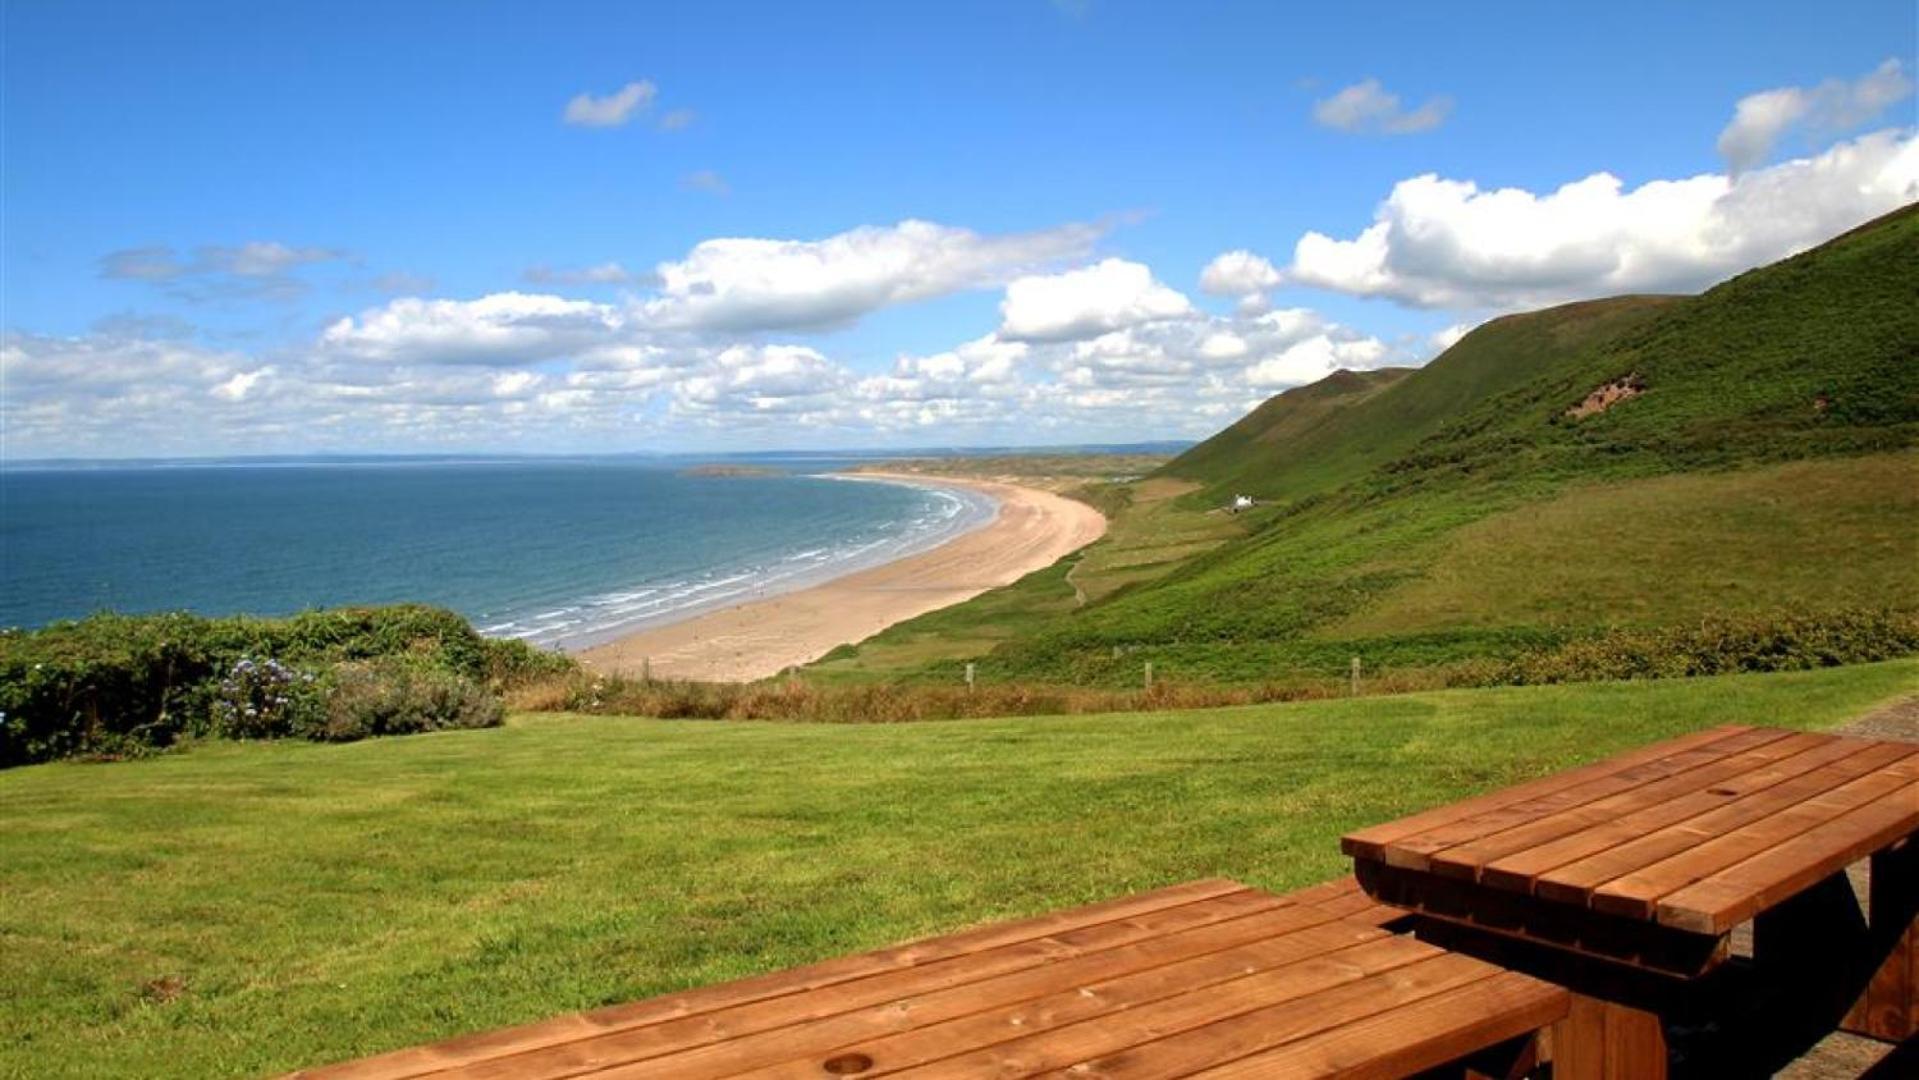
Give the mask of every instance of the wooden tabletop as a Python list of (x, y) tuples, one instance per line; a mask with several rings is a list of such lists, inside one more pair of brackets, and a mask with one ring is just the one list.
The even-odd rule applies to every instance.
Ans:
[(1348, 881), (1280, 897), (1222, 880), (1202, 881), (731, 983), (406, 1050), (295, 1075), (332, 1078), (465, 1077), (635, 1077), (1026, 1076), (1076, 1066), (1075, 1074), (1106, 1077), (1408, 1075), (1529, 1034), (1567, 1015), (1570, 996), (1561, 989), (1378, 927), (1382, 911)]
[(1523, 898), (1540, 908), (1561, 907), (1646, 922), (1688, 934), (1719, 936), (1858, 860), (1919, 831), (1919, 745), (1745, 726), (1725, 726), (1652, 745), (1598, 763), (1355, 832), (1343, 838), (1343, 848), (1377, 879), (1412, 901), (1462, 883)]

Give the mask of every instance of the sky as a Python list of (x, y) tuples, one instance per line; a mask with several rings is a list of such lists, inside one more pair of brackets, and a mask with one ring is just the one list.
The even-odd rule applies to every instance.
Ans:
[(0, 2), (0, 458), (372, 452), (616, 452), (1043, 445), (1205, 437), (1272, 394), (1346, 368), (1423, 364), (1486, 318), (1599, 295), (1696, 291), (1919, 199), (1913, 87), (1919, 34), (1911, 1), (1676, 5), (1135, 3), (1118, 0), (973, 0), (963, 3), (176, 3)]

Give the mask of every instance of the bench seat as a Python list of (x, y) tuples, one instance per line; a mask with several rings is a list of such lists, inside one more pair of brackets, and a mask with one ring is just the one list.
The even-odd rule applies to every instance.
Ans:
[(1227, 880), (1200, 881), (724, 984), (452, 1040), (294, 1075), (332, 1080), (388, 1080), (420, 1076), (535, 1080), (591, 1074), (597, 1080), (628, 1077), (1026, 1076), (1065, 1070), (1076, 1076), (1405, 1076), (1453, 1063), (1490, 1048), (1519, 1055), (1536, 1033), (1567, 1015), (1571, 997), (1561, 988), (1394, 933), (1384, 925), (1403, 913), (1379, 906), (1348, 878), (1288, 894), (1271, 894)]

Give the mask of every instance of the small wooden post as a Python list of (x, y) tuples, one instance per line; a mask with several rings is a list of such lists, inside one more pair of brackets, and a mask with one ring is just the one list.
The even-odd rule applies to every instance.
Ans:
[(976, 666), (974, 662), (968, 662), (965, 666), (964, 680), (969, 693), (973, 690), (975, 682), (976, 670)]
[(1352, 696), (1358, 696), (1361, 672), (1361, 660), (1357, 655), (1351, 658), (1350, 675), (1350, 692)]
[(1144, 662), (1144, 689), (1151, 691), (1153, 684), (1153, 665), (1151, 661)]
[(641, 677), (643, 683), (650, 684), (652, 680), (650, 657), (643, 657)]

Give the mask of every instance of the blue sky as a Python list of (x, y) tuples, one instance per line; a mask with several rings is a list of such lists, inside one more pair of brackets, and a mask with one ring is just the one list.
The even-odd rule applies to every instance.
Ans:
[(1343, 366), (1422, 363), (1465, 328), (1501, 312), (1612, 292), (1696, 289), (1919, 197), (1914, 137), (1912, 4), (1320, 5), (1010, 1), (960, 4), (108, 4), (11, 2), (5, 17), (0, 412), (8, 456), (388, 450), (740, 449), (1064, 442), (1205, 435), (1266, 395)]

